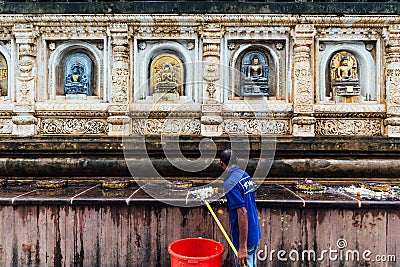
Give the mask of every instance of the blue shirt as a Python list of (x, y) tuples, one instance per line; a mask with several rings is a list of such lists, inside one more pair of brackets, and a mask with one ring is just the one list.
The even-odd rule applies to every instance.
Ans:
[(249, 247), (258, 243), (261, 238), (261, 232), (258, 218), (258, 214), (255, 199), (255, 189), (252, 181), (249, 175), (237, 166), (230, 168), (225, 175), (224, 183), (225, 195), (228, 203), (232, 237), (234, 246), (238, 249), (239, 245), (239, 230), (237, 208), (245, 207), (247, 211), (248, 223), (248, 233), (247, 246)]

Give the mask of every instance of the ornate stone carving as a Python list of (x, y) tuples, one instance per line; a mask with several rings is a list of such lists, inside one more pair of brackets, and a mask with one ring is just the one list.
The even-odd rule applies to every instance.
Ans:
[[(386, 70), (386, 84), (387, 106), (387, 113), (391, 116), (400, 116), (400, 25), (390, 25), (386, 34), (386, 59), (387, 63)], [(389, 136), (400, 136), (397, 130), (399, 126), (395, 125), (391, 125), (392, 120), (388, 122), (386, 131)]]
[(354, 136), (377, 136), (382, 135), (382, 131), (383, 121), (382, 119), (318, 119), (316, 123), (316, 135), (327, 136), (335, 136), (339, 135)]
[(12, 122), (17, 125), (30, 125), (35, 124), (37, 123), (37, 119), (35, 117), (31, 116), (15, 116), (12, 118)]
[[(318, 28), (318, 39), (330, 39), (334, 38), (336, 40), (351, 40), (355, 41), (364, 40), (372, 40), (380, 38), (382, 33), (382, 27), (371, 27), (374, 23), (369, 19), (371, 18), (367, 18), (363, 21), (366, 23), (370, 22), (371, 24), (364, 27), (353, 26), (349, 27), (332, 27), (329, 24), (330, 19), (327, 18), (317, 24), (324, 24), (324, 26)], [(326, 25), (329, 25), (327, 28)], [(355, 19), (355, 17), (352, 18)], [(311, 19), (314, 20), (314, 18)]]
[[(226, 32), (231, 36), (232, 36), (249, 39), (247, 38), (260, 38), (260, 36), (266, 37), (266, 35), (269, 39), (275, 37), (280, 37), (284, 36), (290, 32), (290, 27), (281, 26), (267, 27), (264, 24), (263, 26), (253, 25), (252, 27), (248, 27), (244, 26), (240, 27), (237, 26), (238, 25), (243, 25), (238, 23), (235, 28), (233, 27), (226, 27)], [(283, 43), (280, 43), (279, 48), (280, 46), (279, 50), (283, 48)], [(254, 21), (254, 24), (258, 23)], [(284, 19), (283, 16), (282, 19)]]
[(290, 132), (289, 120), (282, 120), (262, 119), (258, 119), (225, 119), (223, 125), (225, 134), (234, 134), (255, 135), (288, 135)]
[(112, 83), (111, 98), (112, 102), (117, 103), (126, 103), (128, 99), (129, 75), (129, 43), (128, 24), (112, 24), (109, 29), (109, 33), (111, 37), (112, 51)]
[(139, 23), (135, 29), (136, 30), (135, 34), (144, 37), (152, 37), (156, 36), (162, 39), (167, 38), (174, 38), (178, 35), (182, 37), (193, 37), (196, 33), (196, 26), (188, 24), (196, 24), (193, 20), (188, 23), (184, 23), (188, 25), (179, 25), (176, 19), (173, 18), (173, 16), (168, 16), (160, 15), (158, 16), (152, 16), (151, 20), (147, 23)]
[(311, 125), (315, 124), (316, 120), (315, 118), (311, 117), (297, 117), (293, 118), (292, 122), (295, 124), (307, 125)]
[(172, 54), (162, 54), (153, 59), (150, 68), (150, 76), (151, 84), (150, 86), (154, 93), (160, 93), (164, 94), (171, 93), (175, 94), (184, 95), (184, 71), (182, 61), (176, 56)]
[(384, 104), (364, 105), (352, 105), (340, 104), (336, 104), (334, 105), (315, 105), (314, 108), (315, 116), (320, 113), (320, 116), (325, 116), (322, 114), (326, 114), (326, 116), (331, 116), (328, 114), (337, 114), (334, 116), (348, 116), (345, 114), (358, 114), (358, 116), (366, 116), (368, 115), (364, 115), (364, 113), (372, 115), (373, 114), (381, 114), (385, 112), (386, 108)]
[(105, 117), (109, 114), (106, 111), (96, 110), (91, 111), (87, 110), (88, 111), (80, 110), (73, 111), (63, 110), (55, 110), (57, 111), (51, 110), (46, 111), (44, 110), (39, 110), (41, 111), (36, 111), (35, 114), (38, 117)]
[(165, 134), (194, 135), (200, 134), (200, 121), (197, 119), (132, 119), (132, 132), (134, 135), (137, 134), (143, 135), (144, 134), (154, 134), (156, 135)]
[(12, 132), (13, 124), (11, 119), (7, 119), (1, 118), (0, 121), (0, 134), (11, 134)]
[(220, 45), (221, 39), (224, 33), (223, 27), (219, 24), (204, 24), (201, 30), (201, 33), (203, 41), (203, 67), (204, 65), (203, 77), (206, 82), (205, 95), (210, 99), (215, 99), (217, 89), (215, 83), (219, 79), (220, 50)]
[(220, 116), (202, 116), (201, 118), (201, 122), (202, 124), (211, 125), (218, 125), (222, 123), (223, 122), (223, 118)]
[(58, 118), (54, 119), (53, 118), (49, 119), (41, 119), (41, 133), (44, 134), (100, 134), (104, 135), (108, 133), (108, 125), (107, 120), (103, 119), (76, 119), (70, 118), (66, 119)]
[[(313, 45), (315, 30), (313, 25), (305, 24), (296, 25), (293, 35), (295, 43), (294, 46), (294, 64), (293, 68), (294, 74), (294, 113), (311, 116), (313, 111), (314, 97), (313, 74), (311, 68), (311, 46)], [(299, 125), (294, 125), (293, 134), (296, 136), (313, 136), (314, 134), (313, 127), (303, 127)]]
[(35, 85), (34, 78), (36, 74), (36, 65), (35, 61), (36, 57), (36, 47), (35, 43), (36, 33), (34, 29), (33, 25), (27, 24), (18, 24), (13, 27), (13, 32), (15, 36), (18, 47), (18, 82), (17, 86), (18, 88), (16, 98), (18, 102), (29, 102), (33, 101)]
[(36, 63), (36, 40), (37, 34), (36, 30), (32, 24), (16, 24), (13, 28), (13, 34), (14, 34), (17, 46), (17, 62), (18, 70), (17, 74), (16, 93), (16, 101), (26, 107), (30, 111), (19, 114), (13, 118), (14, 125), (13, 134), (23, 136), (27, 136), (36, 134), (36, 118), (33, 117), (34, 107), (33, 103), (35, 98), (35, 89)]
[[(78, 19), (77, 21), (79, 26), (43, 26), (39, 28), (41, 34), (44, 38), (49, 39), (92, 39), (96, 38), (99, 39), (103, 39), (105, 35), (106, 31), (106, 27), (101, 27), (89, 25), (82, 24), (83, 20), (79, 21), (79, 17), (70, 17), (68, 18), (64, 18), (64, 23), (71, 19)], [(57, 19), (53, 21), (58, 21)]]
[[(313, 78), (311, 68), (311, 46), (313, 43), (313, 39), (315, 32), (313, 25), (297, 25), (294, 34), (295, 43), (294, 50), (294, 83), (295, 97), (294, 95), (295, 113), (304, 113), (304, 112), (308, 113), (312, 112), (312, 106), (314, 97), (313, 92)], [(300, 110), (296, 107), (299, 105), (302, 107)], [(303, 107), (306, 105), (310, 106), (307, 108)]]

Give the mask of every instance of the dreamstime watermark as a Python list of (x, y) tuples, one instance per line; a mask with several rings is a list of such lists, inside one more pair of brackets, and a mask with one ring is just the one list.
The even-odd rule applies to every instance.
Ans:
[(309, 250), (301, 250), (301, 251), (293, 249), (289, 251), (283, 250), (274, 250), (268, 251), (266, 244), (264, 248), (257, 251), (257, 257), (259, 261), (275, 261), (277, 260), (283, 262), (291, 261), (295, 262), (302, 261), (310, 261), (314, 262), (319, 261), (330, 261), (353, 262), (358, 262), (362, 261), (369, 262), (396, 262), (396, 255), (373, 254), (371, 250), (367, 249), (362, 251), (355, 249), (347, 249), (348, 244), (346, 240), (341, 238), (337, 240), (335, 248), (330, 247), (317, 252), (317, 251), (311, 249)]
[[(282, 125), (277, 125), (270, 107), (269, 101), (263, 96), (249, 99), (244, 98), (234, 101), (230, 101), (238, 95), (237, 88), (233, 88), (231, 82), (223, 79), (212, 82), (211, 88), (208, 80), (190, 70), (200, 70), (205, 65), (201, 62), (185, 64), (179, 66), (187, 71), (178, 73), (187, 73), (189, 78), (183, 79), (184, 83), (180, 86), (179, 81), (179, 75), (173, 79), (172, 73), (166, 76), (169, 80), (163, 83), (159, 88), (168, 90), (160, 93), (157, 89), (156, 83), (161, 81), (162, 77), (151, 77), (138, 89), (142, 94), (142, 99), (135, 102), (140, 108), (137, 117), (133, 118), (133, 125), (131, 131), (123, 136), (124, 155), (129, 170), (138, 185), (150, 196), (162, 202), (176, 206), (198, 206), (203, 205), (202, 201), (188, 201), (188, 195), (198, 189), (219, 188), (223, 185), (223, 175), (218, 177), (219, 153), (222, 149), (230, 148), (238, 154), (240, 167), (244, 169), (249, 166), (254, 173), (253, 177), (256, 187), (262, 183), (268, 174), (274, 159), (276, 144), (276, 129)], [(192, 178), (204, 176), (203, 172), (208, 172), (207, 177), (202, 180), (208, 182), (185, 189), (167, 188), (167, 183), (171, 176)], [(220, 65), (215, 67), (219, 73), (224, 73), (226, 77), (239, 81), (236, 85), (240, 88), (242, 73), (227, 66)], [(218, 194), (209, 199), (209, 201), (217, 200), (223, 196), (223, 190), (218, 190)], [(214, 142), (218, 139), (211, 136), (222, 136), (223, 142)], [(255, 142), (250, 139), (252, 135), (258, 136)], [(176, 91), (180, 93), (170, 94), (175, 90), (174, 85), (178, 84)], [(168, 66), (168, 72), (173, 71), (173, 66)], [(182, 145), (187, 147), (182, 150)], [(150, 92), (147, 96), (144, 92)], [(192, 145), (188, 151), (188, 145)]]

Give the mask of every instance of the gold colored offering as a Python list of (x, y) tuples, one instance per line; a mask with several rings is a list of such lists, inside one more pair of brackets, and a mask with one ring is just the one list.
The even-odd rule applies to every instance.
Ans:
[(166, 188), (175, 189), (182, 189), (189, 188), (193, 186), (193, 182), (192, 181), (182, 180), (178, 180), (174, 181), (168, 181), (166, 185), (168, 187)]
[(302, 191), (318, 191), (323, 190), (323, 185), (319, 184), (320, 183), (316, 183), (298, 182), (294, 182), (292, 185), (295, 190)]
[(362, 188), (368, 189), (377, 192), (387, 192), (391, 190), (391, 186), (387, 184), (383, 184), (370, 182), (358, 182), (357, 185)]
[(130, 186), (131, 182), (129, 180), (125, 180), (123, 181), (103, 181), (101, 185), (102, 188), (105, 189), (120, 189), (125, 188), (129, 186)]
[(52, 189), (61, 188), (67, 186), (67, 180), (43, 180), (41, 181), (37, 181), (36, 183), (36, 187), (40, 189)]

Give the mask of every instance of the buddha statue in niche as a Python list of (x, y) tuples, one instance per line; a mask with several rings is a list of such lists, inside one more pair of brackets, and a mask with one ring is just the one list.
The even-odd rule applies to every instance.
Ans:
[(330, 65), (330, 78), (332, 95), (333, 95), (336, 102), (343, 103), (354, 103), (359, 102), (359, 98), (361, 91), (358, 75), (358, 70), (357, 61), (355, 57), (350, 52), (342, 51), (335, 54), (332, 58)]
[(164, 53), (155, 57), (152, 61), (150, 65), (150, 88), (154, 96), (155, 95), (162, 96), (162, 99), (174, 100), (178, 100), (180, 96), (184, 96), (184, 88), (183, 84), (184, 78), (184, 67), (182, 62), (179, 57), (173, 54), (168, 53)]
[(157, 82), (155, 90), (155, 92), (160, 93), (178, 93), (178, 81), (177, 76), (173, 69), (169, 64), (165, 64), (162, 69), (158, 74), (157, 72)]
[(245, 55), (242, 61), (241, 70), (243, 77), (241, 89), (243, 96), (269, 96), (270, 92), (268, 84), (268, 66), (265, 57), (262, 53), (258, 52), (250, 52)]
[(87, 76), (86, 76), (84, 67), (80, 65), (73, 65), (70, 72), (65, 79), (65, 94), (81, 94), (90, 95), (89, 84)]

